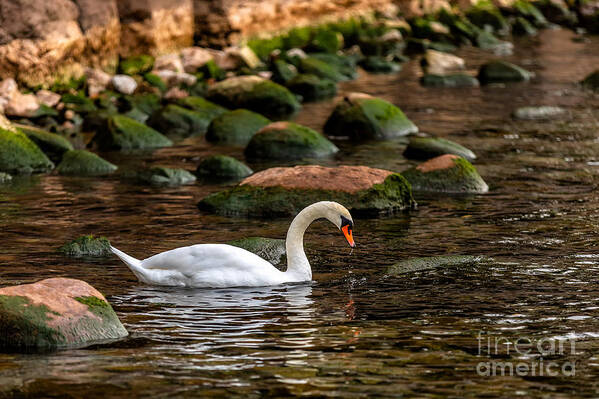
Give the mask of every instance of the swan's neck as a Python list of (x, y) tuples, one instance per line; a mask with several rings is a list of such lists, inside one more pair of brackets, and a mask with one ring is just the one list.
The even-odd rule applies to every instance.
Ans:
[(313, 204), (300, 212), (294, 219), (291, 224), (287, 233), (286, 241), (287, 269), (286, 273), (295, 281), (308, 281), (312, 279), (312, 273), (310, 264), (304, 251), (303, 239), (304, 233), (310, 224), (315, 220), (323, 217), (323, 210), (317, 204)]

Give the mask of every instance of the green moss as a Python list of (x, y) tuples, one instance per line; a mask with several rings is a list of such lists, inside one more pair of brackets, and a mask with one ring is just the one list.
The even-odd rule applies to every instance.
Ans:
[(60, 163), (57, 168), (58, 173), (62, 175), (89, 176), (100, 176), (110, 174), (117, 170), (117, 166), (103, 159), (94, 153), (84, 150), (72, 150), (65, 152)]
[(314, 28), (307, 26), (305, 27), (297, 27), (292, 29), (283, 37), (283, 41), (284, 49), (300, 48), (304, 48), (309, 44), (312, 37)]
[(488, 191), (488, 187), (472, 164), (463, 158), (459, 157), (453, 160), (454, 166), (446, 169), (439, 169), (427, 172), (423, 172), (416, 168), (409, 169), (401, 173), (411, 184), (414, 191), (456, 193), (484, 193)]
[(314, 75), (308, 74), (299, 74), (287, 82), (286, 86), (294, 93), (302, 96), (304, 101), (312, 101), (335, 96), (337, 89), (335, 82), (328, 79), (320, 78)]
[(73, 149), (72, 144), (64, 137), (57, 134), (51, 133), (35, 127), (24, 125), (14, 125), (31, 140), (54, 162), (59, 162), (65, 152)]
[(275, 37), (263, 39), (252, 39), (247, 42), (247, 46), (254, 51), (255, 54), (263, 61), (267, 61), (271, 53), (275, 50), (284, 48), (284, 38), (280, 36), (275, 36)]
[(273, 73), (272, 80), (280, 84), (284, 84), (290, 80), (297, 75), (297, 70), (294, 66), (280, 59), (277, 59), (272, 63), (271, 70)]
[(376, 139), (380, 140), (403, 136), (408, 134), (417, 132), (418, 128), (411, 122), (399, 108), (388, 102), (378, 98), (370, 97), (360, 97), (350, 95), (337, 105), (323, 127), (326, 134), (332, 136), (344, 136), (349, 137), (354, 140), (359, 140)]
[(30, 140), (26, 135), (21, 132), (13, 132), (6, 130), (0, 128), (0, 171), (19, 174), (22, 173), (46, 172), (54, 168), (54, 165), (46, 156), (35, 143)]
[(489, 26), (496, 31), (501, 32), (507, 32), (509, 29), (509, 25), (497, 7), (489, 0), (482, 0), (466, 11), (466, 15), (469, 20), (483, 30), (485, 26)]
[(225, 79), (226, 75), (226, 71), (218, 66), (214, 60), (210, 60), (198, 69), (198, 72), (201, 73), (203, 78), (208, 79), (214, 79), (218, 81)]
[(369, 72), (376, 73), (393, 73), (401, 71), (401, 64), (388, 60), (384, 57), (376, 56), (369, 56), (360, 61), (359, 64), (363, 69)]
[(67, 93), (62, 96), (61, 101), (64, 103), (67, 109), (70, 109), (77, 113), (81, 113), (83, 114), (92, 112), (97, 111), (97, 107), (92, 100), (81, 93), (75, 94)]
[(478, 77), (481, 83), (507, 82), (526, 81), (530, 80), (533, 74), (530, 72), (516, 65), (503, 61), (491, 61), (481, 66)]
[(108, 129), (97, 134), (95, 139), (102, 149), (117, 149), (122, 150), (158, 148), (173, 145), (170, 140), (157, 131), (133, 119), (120, 115), (115, 115), (108, 119)]
[(200, 162), (196, 170), (196, 175), (207, 179), (220, 180), (242, 179), (252, 174), (254, 172), (250, 168), (236, 159), (229, 156), (221, 155), (213, 155), (203, 158)]
[(428, 87), (445, 87), (449, 88), (460, 87), (475, 87), (479, 86), (478, 80), (472, 76), (462, 73), (456, 73), (452, 74), (445, 75), (427, 74), (421, 78), (421, 85)]
[(297, 159), (329, 156), (338, 152), (338, 148), (321, 134), (307, 127), (291, 122), (279, 122), (266, 127), (252, 137), (246, 148), (245, 153), (246, 157), (253, 159)]
[(298, 70), (303, 73), (317, 76), (321, 78), (328, 79), (337, 82), (346, 79), (337, 69), (326, 62), (313, 57), (306, 57), (304, 58), (300, 58), (298, 62)]
[(429, 159), (446, 154), (452, 154), (460, 156), (470, 161), (476, 160), (476, 155), (469, 149), (457, 143), (446, 139), (434, 137), (412, 137), (403, 154), (406, 158), (413, 159)]
[(315, 202), (326, 200), (336, 201), (345, 205), (355, 214), (377, 214), (410, 208), (415, 204), (411, 192), (410, 184), (401, 175), (393, 174), (386, 178), (383, 183), (374, 185), (369, 189), (360, 191), (356, 193), (349, 193), (327, 190), (301, 189), (285, 189), (281, 187), (257, 187), (246, 185), (241, 185), (225, 191), (208, 196), (199, 202), (198, 207), (202, 210), (224, 215), (263, 217), (282, 217), (293, 216), (305, 207)]
[(341, 80), (348, 80), (355, 79), (358, 75), (356, 68), (357, 64), (358, 57), (349, 55), (345, 55), (325, 53), (313, 53), (309, 55), (312, 58), (323, 62), (334, 68), (341, 77)]
[(527, 36), (531, 36), (536, 35), (537, 31), (534, 27), (529, 21), (522, 17), (516, 17), (512, 25), (512, 32), (514, 35)]
[(74, 90), (76, 91), (84, 88), (86, 81), (86, 76), (82, 76), (79, 78), (71, 78), (67, 80), (62, 80), (58, 79), (50, 86), (48, 90), (57, 93), (65, 93)]
[(239, 109), (237, 110), (228, 112), (214, 118), (211, 123), (206, 134), (206, 140), (213, 143), (231, 145), (241, 145), (245, 146), (256, 132), (271, 122), (270, 120), (259, 114), (245, 109)]
[(0, 295), (0, 349), (17, 350), (28, 350), (51, 349), (66, 344), (66, 339), (62, 333), (48, 325), (51, 320), (51, 316), (60, 314), (51, 310), (45, 305), (38, 305), (31, 303), (30, 299), (24, 296), (16, 296)]
[(154, 64), (154, 57), (147, 55), (136, 55), (121, 60), (119, 64), (119, 72), (124, 74), (131, 75), (135, 75), (142, 74), (151, 70)]
[[(151, 93), (145, 93), (143, 94), (131, 95), (123, 96), (122, 100), (124, 112), (135, 113), (139, 115), (143, 115), (142, 119), (144, 121), (157, 110), (161, 108), (161, 100), (158, 95)], [(137, 120), (137, 118), (132, 118)]]
[(59, 248), (60, 252), (67, 256), (76, 258), (81, 257), (107, 257), (112, 255), (110, 248), (110, 243), (108, 239), (104, 237), (96, 237), (92, 235), (87, 235), (85, 236), (81, 236)]
[(170, 104), (165, 107), (155, 112), (147, 121), (148, 125), (170, 136), (182, 137), (199, 136), (205, 134), (209, 125), (216, 114), (213, 110), (207, 109), (203, 112), (187, 109), (177, 105)]
[(543, 14), (532, 2), (523, 0), (517, 0), (512, 4), (512, 8), (521, 16), (527, 18), (525, 19), (531, 22), (536, 26), (539, 27), (545, 27), (548, 22)]
[(138, 181), (152, 185), (163, 186), (177, 186), (192, 183), (196, 181), (196, 177), (189, 172), (183, 169), (176, 169), (164, 167), (155, 167), (139, 172), (136, 176)]
[(227, 244), (242, 248), (257, 255), (266, 260), (274, 265), (280, 264), (286, 253), (285, 240), (260, 237), (248, 237), (228, 242)]
[(339, 50), (343, 48), (343, 36), (339, 33), (329, 29), (326, 26), (321, 28), (317, 29), (308, 46), (309, 50), (314, 52), (335, 53)]
[(168, 88), (165, 82), (158, 75), (151, 73), (147, 73), (143, 75), (146, 82), (147, 82), (152, 86), (157, 88), (162, 92), (166, 92)]
[(75, 297), (74, 299), (83, 304), (87, 306), (90, 311), (97, 316), (103, 319), (109, 317), (113, 312), (112, 308), (108, 302), (99, 298), (95, 296), (86, 296), (82, 297)]

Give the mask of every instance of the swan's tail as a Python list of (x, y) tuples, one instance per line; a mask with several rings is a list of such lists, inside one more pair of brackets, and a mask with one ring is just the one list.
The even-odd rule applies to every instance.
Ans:
[(121, 259), (129, 268), (140, 280), (144, 280), (144, 269), (142, 266), (142, 261), (135, 258), (127, 254), (112, 246), (110, 246), (111, 251)]

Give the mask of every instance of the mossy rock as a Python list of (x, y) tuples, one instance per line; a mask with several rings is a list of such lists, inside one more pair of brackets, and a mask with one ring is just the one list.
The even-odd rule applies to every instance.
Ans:
[(297, 70), (295, 66), (284, 61), (280, 59), (278, 59), (272, 62), (271, 69), (272, 73), (273, 71), (272, 80), (279, 84), (285, 84), (294, 77), (298, 74)]
[(361, 140), (374, 139), (381, 140), (394, 138), (418, 132), (418, 128), (412, 123), (398, 107), (384, 100), (359, 93), (351, 93), (342, 100), (335, 108), (324, 125), (324, 132), (330, 136), (345, 136), (355, 140)]
[(359, 62), (359, 65), (365, 70), (369, 72), (376, 73), (393, 73), (401, 71), (401, 64), (388, 60), (384, 57), (374, 56), (368, 56)]
[(318, 52), (331, 53), (335, 53), (344, 47), (344, 42), (343, 35), (339, 33), (332, 30), (327, 29), (323, 27), (323, 28), (317, 30), (312, 38), (307, 48), (311, 51)]
[(143, 123), (155, 112), (162, 107), (161, 98), (157, 95), (153, 93), (145, 93), (141, 94), (123, 96), (122, 101), (124, 110), (129, 117)]
[(487, 185), (470, 162), (463, 158), (452, 154), (447, 154), (432, 159), (414, 168), (409, 169), (401, 173), (410, 183), (414, 192), (437, 192), (462, 194), (471, 193), (485, 193), (489, 190)]
[(169, 136), (181, 137), (200, 136), (205, 134), (209, 125), (214, 117), (214, 114), (210, 112), (197, 112), (174, 104), (170, 104), (165, 107), (157, 111), (148, 119), (147, 124), (153, 128)]
[(536, 6), (546, 19), (554, 23), (567, 26), (569, 27), (573, 27), (577, 25), (578, 19), (575, 13), (571, 11), (566, 7), (565, 3), (562, 3), (550, 0), (542, 0), (536, 2)]
[(529, 81), (533, 75), (532, 73), (516, 65), (503, 61), (491, 61), (481, 66), (479, 70), (478, 77), (479, 81), (484, 84), (491, 83), (508, 82)]
[(213, 118), (222, 114), (228, 111), (228, 109), (214, 103), (202, 97), (196, 96), (190, 96), (183, 98), (176, 101), (177, 105), (187, 108), (196, 112), (204, 113), (208, 117)]
[(405, 45), (405, 42), (401, 41), (397, 41), (383, 40), (382, 36), (377, 36), (373, 37), (365, 35), (359, 36), (358, 45), (362, 53), (367, 56), (375, 56), (384, 57), (396, 53), (400, 53)]
[(117, 166), (105, 160), (94, 153), (84, 150), (71, 150), (64, 153), (61, 161), (57, 168), (58, 173), (62, 175), (87, 176), (100, 176), (110, 174), (117, 170)]
[(0, 184), (4, 184), (8, 183), (12, 181), (12, 176), (6, 173), (2, 172), (0, 172)]
[(60, 252), (69, 257), (79, 258), (80, 257), (109, 257), (113, 254), (110, 249), (110, 241), (104, 237), (96, 237), (92, 235), (84, 235), (86, 236), (81, 236), (59, 248)]
[[(328, 169), (333, 170), (333, 175), (338, 173), (341, 178), (347, 178), (348, 174), (346, 170), (366, 167), (349, 167), (327, 168), (315, 166), (299, 166), (294, 168), (273, 168), (253, 175), (243, 181), (234, 188), (210, 195), (199, 202), (198, 206), (200, 210), (223, 215), (261, 217), (289, 217), (295, 215), (304, 208), (312, 203), (325, 200), (336, 201), (346, 206), (354, 215), (361, 214), (373, 215), (411, 208), (415, 205), (412, 195), (410, 185), (405, 178), (398, 174), (387, 172), (386, 177), (380, 183), (370, 184), (362, 189), (355, 191), (346, 191), (332, 187), (330, 177), (326, 178), (310, 171), (314, 169)], [(289, 179), (284, 179), (286, 186), (275, 184), (255, 185), (250, 181), (259, 175), (267, 173), (279, 174), (279, 170), (289, 170), (295, 178), (300, 180), (299, 185), (290, 184)]]
[(520, 36), (533, 36), (537, 34), (537, 29), (526, 19), (522, 17), (516, 17), (512, 24), (512, 34)]
[(444, 256), (426, 257), (408, 259), (397, 263), (391, 266), (387, 269), (386, 274), (390, 276), (404, 275), (404, 274), (423, 271), (436, 269), (457, 268), (463, 268), (475, 266), (488, 259), (483, 256), (453, 255)]
[(0, 128), (0, 171), (13, 174), (27, 174), (39, 172), (46, 172), (52, 170), (54, 165), (35, 143), (31, 140), (23, 133), (19, 131), (14, 132)]
[(301, 96), (304, 101), (313, 101), (330, 97), (334, 97), (337, 92), (337, 87), (334, 81), (309, 74), (299, 74), (287, 82), (286, 87), (296, 94)]
[(108, 118), (108, 128), (96, 135), (94, 139), (99, 145), (103, 149), (131, 150), (136, 149), (150, 149), (171, 146), (172, 142), (159, 132), (131, 118), (120, 115), (116, 115)]
[(208, 88), (207, 97), (210, 100), (229, 108), (243, 108), (260, 113), (270, 118), (283, 118), (288, 117), (300, 110), (301, 106), (295, 95), (286, 88), (271, 81), (255, 76), (240, 76), (227, 79), (221, 82), (216, 83)]
[(548, 26), (548, 22), (543, 14), (531, 1), (521, 0), (516, 0), (511, 6), (515, 12), (521, 17), (523, 17), (528, 21), (532, 22), (536, 27), (542, 28)]
[(305, 26), (303, 27), (299, 27), (293, 28), (287, 32), (287, 33), (283, 38), (283, 49), (304, 48), (309, 44), (312, 37), (314, 28), (309, 26)]
[[(446, 41), (452, 38), (450, 36), (447, 32), (449, 31), (449, 27), (445, 27), (441, 22), (437, 21), (430, 20), (424, 17), (416, 17), (410, 20), (410, 25), (412, 29), (412, 35), (417, 38), (424, 39), (428, 39), (432, 41)], [(440, 30), (435, 28), (434, 23), (436, 23), (444, 29)]]
[(301, 58), (299, 59), (297, 67), (299, 71), (305, 74), (309, 74), (317, 76), (321, 78), (328, 79), (332, 81), (337, 82), (347, 79), (340, 71), (333, 66), (328, 63), (317, 58), (312, 57), (308, 56), (309, 57)]
[(421, 78), (421, 85), (428, 87), (445, 87), (449, 88), (464, 87), (475, 87), (479, 86), (478, 80), (474, 77), (464, 73), (454, 73), (445, 75), (427, 74)]
[(85, 114), (99, 110), (98, 109), (91, 98), (87, 98), (84, 94), (80, 93), (74, 94), (70, 93), (62, 94), (61, 101), (64, 103), (66, 108), (72, 110), (77, 113), (81, 114)]
[(581, 85), (586, 88), (591, 90), (598, 91), (599, 91), (599, 70), (597, 70), (592, 73), (588, 75), (585, 79), (581, 81)]
[(241, 248), (242, 248), (259, 256), (274, 265), (280, 264), (285, 257), (286, 253), (286, 243), (284, 239), (276, 239), (260, 237), (249, 237), (227, 242), (227, 244)]
[(497, 32), (505, 33), (509, 31), (509, 25), (497, 7), (489, 0), (482, 0), (466, 11), (466, 17), (473, 23), (480, 28), (484, 30), (487, 25)]
[(457, 48), (453, 45), (449, 43), (439, 42), (435, 42), (425, 39), (409, 38), (406, 42), (406, 54), (410, 55), (415, 54), (421, 54), (426, 52), (426, 50), (433, 50), (445, 52), (454, 52)]
[(276, 122), (270, 124), (263, 128), (253, 136), (245, 150), (246, 157), (253, 159), (291, 159), (314, 158), (324, 157), (332, 155), (338, 152), (338, 148), (324, 136), (317, 132), (307, 127), (291, 122)]
[(275, 36), (271, 38), (259, 38), (251, 39), (247, 41), (247, 46), (263, 61), (267, 61), (269, 58), (272, 52), (278, 49), (283, 49), (285, 45), (284, 42), (284, 37), (280, 36)]
[(469, 149), (457, 143), (443, 138), (431, 137), (411, 137), (408, 145), (403, 154), (406, 158), (413, 159), (421, 159), (425, 160), (446, 154), (452, 154), (460, 156), (470, 161), (476, 160), (476, 155)]
[(123, 74), (130, 75), (138, 75), (143, 74), (150, 71), (154, 64), (154, 57), (147, 55), (134, 55), (121, 60), (119, 64), (119, 72)]
[(206, 134), (206, 140), (216, 144), (245, 146), (250, 141), (254, 134), (271, 122), (269, 119), (257, 113), (243, 109), (227, 112), (213, 119)]
[(225, 181), (244, 178), (252, 174), (254, 172), (249, 167), (236, 159), (232, 157), (223, 155), (213, 155), (203, 158), (200, 162), (196, 170), (196, 175), (205, 179), (214, 180), (225, 180)]
[(147, 73), (143, 75), (146, 82), (152, 86), (156, 88), (161, 92), (166, 92), (168, 88), (165, 81), (159, 76), (155, 74), (151, 73)]
[(33, 126), (21, 125), (15, 125), (47, 155), (49, 159), (56, 163), (62, 159), (62, 155), (66, 152), (73, 149), (72, 144), (64, 137), (57, 134), (51, 133)]
[(357, 78), (358, 74), (357, 69), (357, 62), (359, 57), (351, 55), (324, 53), (311, 53), (309, 57), (326, 63), (337, 71), (340, 76), (341, 80), (351, 80)]
[(437, 16), (438, 20), (449, 28), (452, 35), (460, 42), (465, 44), (473, 40), (480, 29), (470, 21), (463, 15), (457, 12), (442, 7)]
[(141, 183), (143, 183), (158, 186), (178, 186), (192, 183), (196, 181), (196, 177), (191, 173), (183, 169), (162, 167), (153, 167), (149, 169), (138, 172), (135, 178)]

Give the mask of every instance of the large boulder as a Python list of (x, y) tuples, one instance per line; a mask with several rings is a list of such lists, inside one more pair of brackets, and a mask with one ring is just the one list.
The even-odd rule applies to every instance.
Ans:
[(310, 128), (292, 122), (283, 121), (272, 123), (264, 127), (254, 135), (248, 144), (245, 150), (246, 157), (253, 159), (296, 159), (326, 157), (338, 152), (338, 148), (324, 136)]
[(415, 159), (429, 159), (446, 154), (452, 154), (460, 156), (470, 161), (476, 160), (476, 155), (469, 149), (457, 143), (443, 138), (431, 137), (412, 137), (403, 154), (406, 158)]
[(259, 113), (271, 118), (284, 118), (293, 114), (299, 110), (301, 106), (294, 94), (284, 87), (273, 82), (257, 76), (239, 76), (226, 79), (209, 87), (207, 94), (208, 99), (229, 108), (245, 108)]
[(324, 200), (336, 201), (345, 205), (354, 213), (376, 214), (409, 208), (415, 205), (412, 195), (410, 185), (401, 175), (389, 171), (361, 166), (326, 167), (313, 165), (271, 168), (257, 173), (245, 179), (237, 186), (231, 189), (210, 195), (199, 202), (199, 208), (206, 211), (226, 215), (262, 217), (292, 216), (312, 203)]
[(451, 154), (447, 154), (429, 160), (414, 168), (409, 169), (401, 173), (410, 183), (414, 191), (429, 192), (460, 193), (486, 193), (488, 190), (488, 186), (481, 177), (473, 166), (465, 159), (459, 156)]
[(491, 83), (526, 81), (530, 80), (533, 75), (532, 73), (516, 65), (503, 61), (491, 61), (481, 66), (479, 70), (478, 77), (479, 81), (484, 84)]
[(64, 278), (51, 278), (36, 283), (0, 288), (0, 350), (19, 351), (45, 350), (69, 347), (78, 347), (94, 343), (126, 337), (128, 333), (103, 295), (87, 283), (79, 280)]
[(213, 143), (227, 145), (240, 145), (245, 146), (250, 141), (254, 134), (271, 122), (269, 119), (257, 113), (243, 109), (239, 109), (233, 111), (227, 112), (213, 119), (206, 134), (206, 140)]
[(54, 168), (54, 165), (40, 149), (37, 145), (21, 132), (6, 130), (0, 127), (0, 171), (10, 173), (14, 173), (18, 174), (23, 173), (46, 172)]
[(223, 155), (214, 155), (203, 158), (200, 162), (196, 170), (196, 175), (205, 179), (214, 180), (221, 180), (225, 181), (232, 180), (239, 180), (252, 174), (254, 172), (249, 167), (236, 159), (232, 157)]
[(135, 149), (150, 149), (171, 146), (172, 142), (159, 132), (131, 118), (121, 115), (114, 115), (107, 120), (107, 128), (99, 132), (94, 139), (102, 149), (130, 150)]
[(72, 150), (65, 153), (64, 154), (61, 161), (57, 168), (58, 173), (62, 175), (87, 176), (100, 176), (110, 174), (117, 170), (117, 166), (105, 160), (99, 156), (91, 152), (84, 150)]
[(51, 133), (37, 127), (25, 125), (16, 124), (14, 125), (31, 140), (54, 162), (60, 162), (64, 153), (73, 149), (72, 144), (64, 137), (57, 134)]
[(323, 131), (330, 136), (344, 136), (356, 140), (376, 139), (381, 140), (404, 136), (418, 131), (416, 125), (410, 121), (398, 107), (384, 100), (361, 93), (351, 93), (338, 103), (326, 122)]

